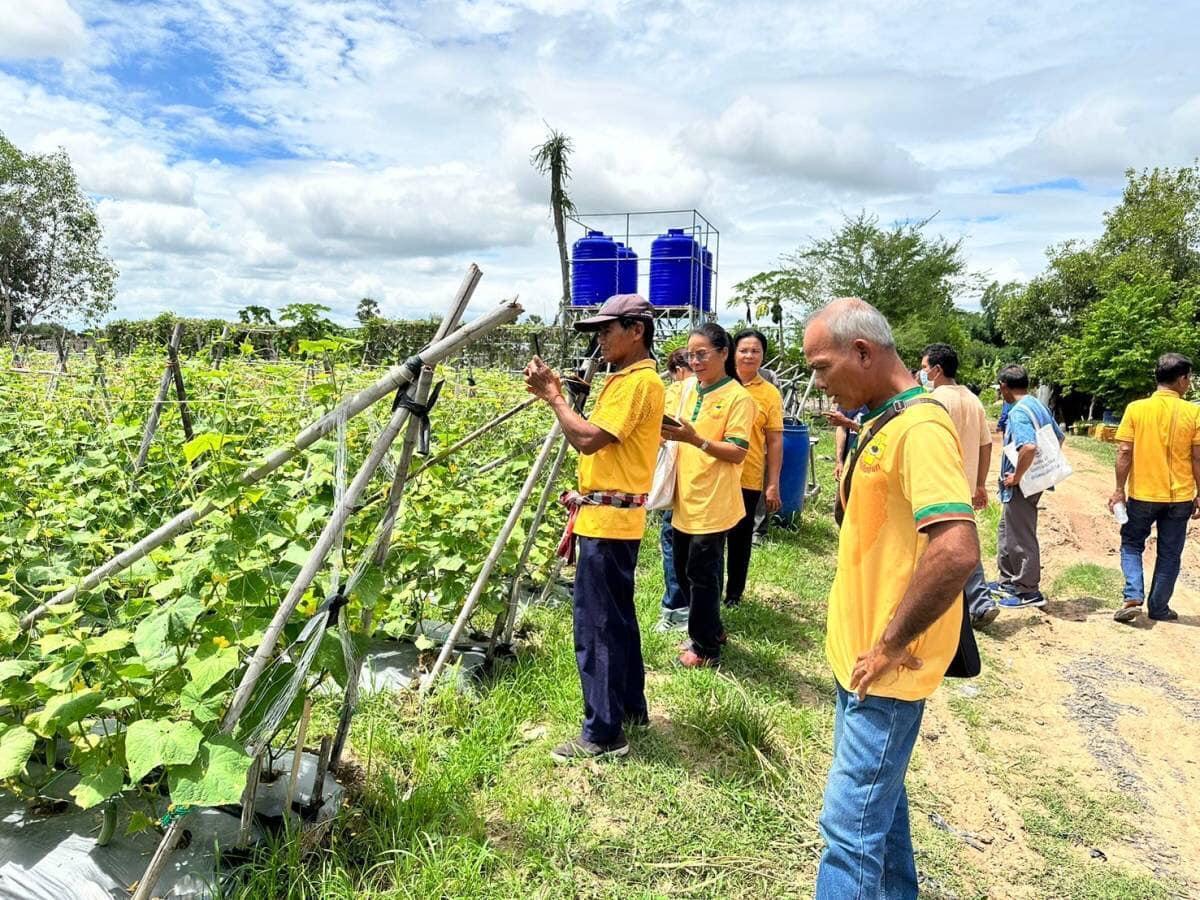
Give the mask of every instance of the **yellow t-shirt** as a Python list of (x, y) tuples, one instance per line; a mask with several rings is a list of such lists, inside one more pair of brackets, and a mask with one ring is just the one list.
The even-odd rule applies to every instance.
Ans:
[(778, 388), (758, 375), (754, 379), (743, 386), (755, 401), (757, 409), (751, 433), (748, 451), (743, 464), (741, 486), (750, 490), (763, 491), (766, 471), (766, 432), (783, 432), (782, 398)]
[[(687, 534), (709, 534), (727, 530), (739, 521), (745, 513), (741, 492), (741, 465), (722, 461), (692, 445), (680, 443), (678, 449), (672, 528)], [(684, 414), (700, 437), (711, 442), (726, 441), (748, 448), (756, 407), (752, 397), (736, 380), (728, 376), (707, 388), (699, 387), (694, 376), (684, 381), (682, 389), (687, 400)]]
[(1129, 403), (1116, 434), (1116, 441), (1133, 443), (1133, 461), (1127, 487), (1128, 497), (1147, 502), (1183, 502), (1193, 500), (1198, 494), (1191, 463), (1192, 448), (1200, 444), (1200, 407), (1183, 400), (1176, 392), (1161, 388), (1151, 397)]
[[(949, 415), (936, 404), (922, 403), (909, 408), (876, 435), (869, 424), (887, 405), (867, 415), (859, 440), (860, 452), (839, 537), (837, 570), (829, 599), (826, 654), (837, 680), (847, 691), (856, 659), (875, 645), (896, 613), (929, 540), (923, 531), (932, 524), (954, 520), (975, 522), (963, 470), (960, 445)], [(961, 597), (907, 649), (924, 663), (919, 670), (902, 669), (870, 685), (868, 694), (911, 701), (926, 698), (936, 689), (957, 649), (962, 618)], [(921, 388), (915, 388), (892, 399), (910, 399), (924, 394)]]
[[(664, 387), (651, 358), (633, 364), (608, 376), (596, 400), (588, 421), (617, 439), (592, 455), (581, 455), (578, 464), (579, 493), (585, 494), (596, 491), (620, 491), (635, 494), (647, 494), (651, 488), (660, 440)], [(584, 505), (576, 518), (575, 534), (588, 537), (640, 540), (644, 531), (646, 514), (644, 508), (622, 508), (600, 505)]]

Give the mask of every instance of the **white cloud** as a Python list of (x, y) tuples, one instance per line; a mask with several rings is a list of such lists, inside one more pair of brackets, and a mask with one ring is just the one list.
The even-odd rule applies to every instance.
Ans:
[(67, 150), (83, 188), (92, 194), (119, 199), (140, 199), (179, 204), (193, 203), (194, 180), (192, 175), (179, 167), (168, 164), (161, 152), (94, 131), (80, 132), (56, 129), (39, 135), (27, 149), (37, 152), (50, 152), (60, 147)]
[(104, 199), (97, 206), (97, 214), (101, 221), (109, 244), (119, 251), (147, 252), (188, 255), (211, 252), (233, 250), (232, 243), (206, 213), (198, 208), (133, 200), (118, 200)]
[(81, 50), (86, 42), (86, 29), (84, 21), (66, 0), (35, 0), (31, 2), (17, 2), (5, 3), (0, 34), (0, 59), (64, 57), (72, 56)]

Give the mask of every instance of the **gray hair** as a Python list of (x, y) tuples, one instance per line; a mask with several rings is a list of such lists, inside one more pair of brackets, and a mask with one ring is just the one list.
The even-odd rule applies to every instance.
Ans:
[(882, 313), (871, 304), (857, 297), (841, 297), (831, 301), (813, 316), (812, 320), (820, 319), (824, 321), (834, 342), (842, 346), (861, 339), (885, 348), (895, 348), (895, 341), (890, 325)]

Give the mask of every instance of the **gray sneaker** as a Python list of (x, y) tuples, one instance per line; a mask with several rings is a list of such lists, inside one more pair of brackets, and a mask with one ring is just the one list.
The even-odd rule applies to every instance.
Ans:
[(687, 631), (690, 614), (690, 608), (672, 609), (662, 608), (659, 621), (653, 626), (653, 632)]
[(1126, 601), (1121, 608), (1116, 611), (1113, 617), (1115, 621), (1128, 623), (1136, 620), (1142, 613), (1142, 607), (1141, 603), (1130, 601)]

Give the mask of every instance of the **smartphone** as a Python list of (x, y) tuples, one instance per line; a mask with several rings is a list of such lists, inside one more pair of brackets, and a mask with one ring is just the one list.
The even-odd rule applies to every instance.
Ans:
[(676, 428), (681, 427), (682, 423), (681, 421), (665, 413), (662, 417), (663, 426), (668, 426)]

